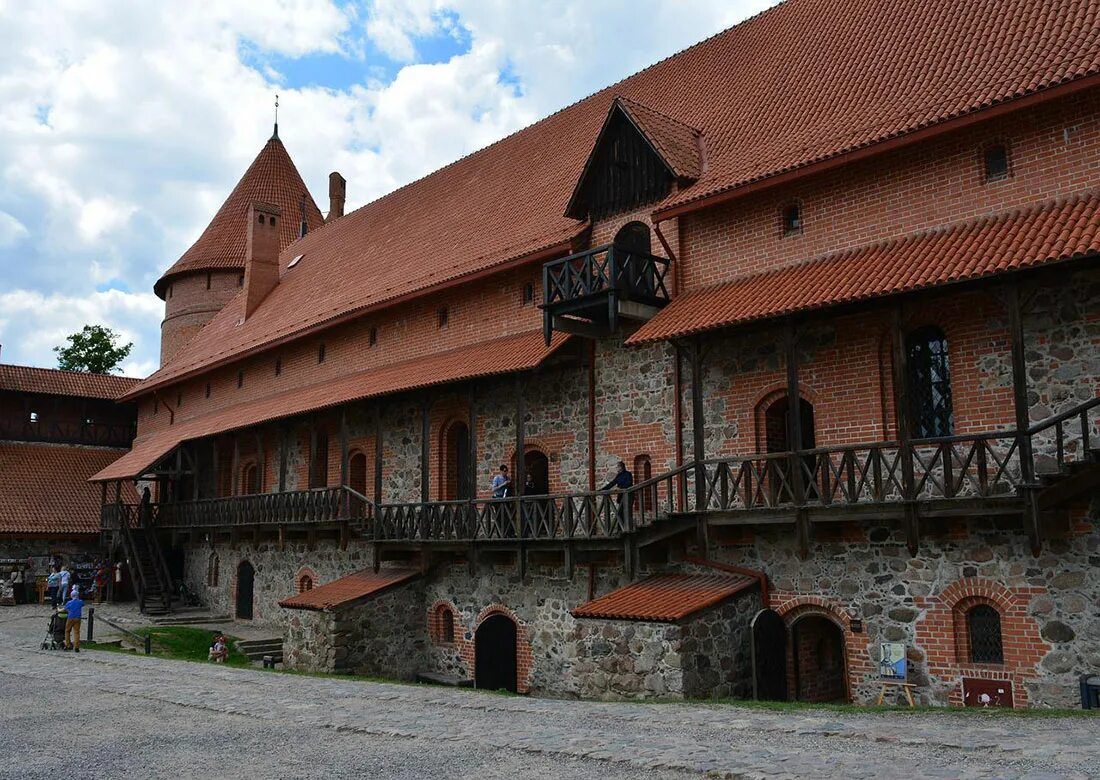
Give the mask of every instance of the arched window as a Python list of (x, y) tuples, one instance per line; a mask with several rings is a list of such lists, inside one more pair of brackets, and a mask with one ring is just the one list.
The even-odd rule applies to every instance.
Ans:
[(625, 225), (617, 232), (613, 242), (615, 246), (626, 250), (630, 252), (651, 253), (651, 232), (649, 226), (639, 221), (631, 221)]
[(207, 581), (207, 585), (211, 587), (217, 587), (219, 579), (219, 558), (217, 554), (212, 553), (209, 558), (208, 564)]
[(1000, 615), (995, 608), (987, 604), (977, 604), (969, 609), (966, 614), (966, 620), (969, 643), (969, 662), (981, 664), (1003, 664), (1004, 660), (1001, 630)]
[(259, 473), (256, 462), (245, 463), (241, 470), (240, 481), (240, 495), (253, 495), (258, 494), (261, 490), (260, 486)]
[(439, 604), (434, 610), (432, 617), (432, 621), (431, 632), (434, 636), (437, 643), (444, 644), (453, 644), (455, 640), (455, 614), (451, 607), (446, 604)]
[(906, 340), (911, 416), (911, 434), (918, 439), (952, 435), (954, 427), (947, 338), (937, 326), (924, 326), (911, 332)]
[(298, 592), (303, 593), (312, 590), (314, 586), (313, 577), (309, 574), (302, 574), (298, 580)]

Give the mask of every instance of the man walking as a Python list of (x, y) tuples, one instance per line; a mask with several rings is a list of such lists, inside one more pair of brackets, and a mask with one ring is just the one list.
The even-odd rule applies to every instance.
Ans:
[(491, 485), (493, 498), (504, 498), (509, 495), (511, 486), (511, 479), (508, 473), (508, 467), (502, 463), (499, 468), (499, 473), (494, 476)]
[(64, 605), (67, 615), (65, 630), (65, 649), (79, 653), (80, 647), (80, 637), (81, 617), (84, 603), (80, 596), (78, 591), (74, 588), (72, 596)]

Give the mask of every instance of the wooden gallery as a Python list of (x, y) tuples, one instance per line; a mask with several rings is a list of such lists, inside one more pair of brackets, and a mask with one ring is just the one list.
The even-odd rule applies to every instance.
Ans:
[(344, 178), (331, 174), (328, 216), (321, 215), (276, 130), (201, 236), (154, 287), (165, 302), (161, 369), (121, 396), (139, 409), (133, 449), (101, 471), (104, 543), (130, 562), (145, 610), (171, 610), (174, 583), (185, 580), (213, 610), (280, 629), (288, 666), (410, 679), (422, 674), (527, 693), (604, 698), (727, 696), (868, 703), (879, 694), (883, 645), (907, 660), (907, 680), (923, 703), (1077, 706), (1080, 675), (1100, 671), (1100, 60), (1094, 36), (1100, 8), (1088, 1), (790, 0), (346, 215)]

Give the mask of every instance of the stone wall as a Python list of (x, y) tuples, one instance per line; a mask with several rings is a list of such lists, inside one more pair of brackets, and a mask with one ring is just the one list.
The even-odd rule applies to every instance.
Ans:
[[(901, 528), (876, 524), (815, 527), (809, 558), (799, 559), (792, 526), (715, 536), (711, 558), (767, 572), (772, 589), (771, 604), (791, 626), (804, 615), (824, 615), (844, 629), (849, 690), (854, 701), (868, 703), (878, 695), (877, 665), (880, 642), (904, 642), (908, 647), (911, 681), (918, 685), (921, 700), (930, 704), (960, 703), (962, 677), (1005, 680), (1012, 685), (1016, 706), (1079, 707), (1078, 675), (1100, 671), (1100, 616), (1093, 607), (1100, 602), (1100, 502), (1089, 518), (1079, 518), (1073, 537), (1048, 541), (1040, 558), (1032, 557), (1023, 530), (988, 519), (939, 521), (925, 520), (918, 557), (909, 556)], [(965, 655), (965, 607), (986, 602), (999, 611), (1005, 648), (1004, 665), (971, 665)], [(861, 633), (851, 631), (852, 618), (863, 622)]]
[(325, 611), (288, 609), (284, 639), (284, 657), (287, 668), (308, 671), (360, 674), (411, 681), (424, 666), (424, 655), (428, 642), (425, 622), (422, 618), (423, 591), (421, 583), (414, 581), (362, 600)]
[[(370, 545), (353, 541), (343, 551), (335, 540), (320, 539), (312, 546), (303, 540), (288, 540), (281, 551), (276, 541), (262, 541), (258, 546), (243, 540), (234, 545), (223, 541), (212, 546), (198, 545), (185, 549), (185, 581), (214, 614), (236, 615), (236, 573), (241, 562), (248, 560), (254, 567), (254, 612), (251, 624), (281, 628), (286, 625), (287, 611), (278, 606), (279, 601), (297, 593), (297, 574), (305, 567), (315, 572), (315, 584), (324, 583), (374, 565)], [(217, 557), (217, 584), (211, 584), (208, 580), (212, 555)]]
[(754, 588), (736, 596), (720, 606), (694, 614), (677, 623), (592, 619), (579, 619), (568, 637), (570, 689), (582, 698), (613, 699), (742, 697), (752, 695), (751, 620), (762, 607), (759, 589)]

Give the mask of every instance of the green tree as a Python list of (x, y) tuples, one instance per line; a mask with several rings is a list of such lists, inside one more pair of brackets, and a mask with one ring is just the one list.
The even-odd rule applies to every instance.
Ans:
[(67, 370), (106, 374), (118, 369), (121, 362), (128, 357), (133, 347), (133, 342), (118, 347), (119, 334), (101, 325), (85, 325), (82, 330), (67, 337), (68, 345), (53, 347), (58, 356), (58, 368)]

